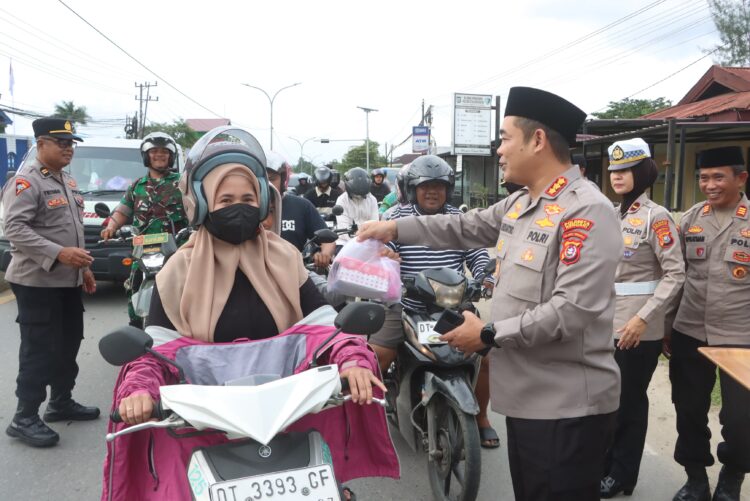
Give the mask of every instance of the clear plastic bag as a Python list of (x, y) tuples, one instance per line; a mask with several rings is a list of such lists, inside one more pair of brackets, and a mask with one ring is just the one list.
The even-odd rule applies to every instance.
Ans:
[(398, 302), (401, 297), (400, 267), (398, 262), (381, 255), (385, 247), (383, 243), (376, 240), (367, 240), (363, 242), (353, 239), (346, 243), (334, 260), (330, 270), (328, 281), (328, 292), (356, 297), (379, 300), (386, 302)]

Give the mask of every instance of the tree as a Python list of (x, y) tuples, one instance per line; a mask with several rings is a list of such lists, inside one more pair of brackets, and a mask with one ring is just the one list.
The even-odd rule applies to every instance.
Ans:
[(709, 0), (709, 5), (714, 23), (718, 31), (721, 42), (715, 49), (717, 57), (715, 61), (724, 66), (750, 66), (750, 5), (750, 1), (740, 0)]
[[(336, 167), (339, 172), (343, 173), (354, 167), (366, 168), (366, 146), (364, 144), (350, 148)], [(370, 164), (370, 168), (384, 167), (386, 163), (385, 157), (379, 154), (379, 144), (374, 141), (369, 141), (370, 150), (369, 154)]]
[(293, 170), (298, 173), (307, 173), (312, 175), (316, 167), (316, 165), (306, 159), (300, 158), (297, 163)]
[(55, 105), (53, 116), (57, 118), (62, 118), (81, 125), (85, 125), (91, 118), (87, 112), (87, 108), (84, 106), (77, 107), (73, 101), (63, 101)]
[(610, 101), (607, 108), (604, 112), (592, 113), (596, 118), (603, 119), (629, 119), (638, 118), (650, 113), (672, 106), (671, 100), (661, 97), (652, 100), (648, 99), (634, 99), (626, 98), (620, 101)]
[(164, 132), (174, 138), (176, 142), (186, 149), (192, 147), (201, 135), (189, 127), (183, 119), (178, 119), (170, 123), (158, 123), (154, 122), (144, 127), (144, 136), (153, 132)]

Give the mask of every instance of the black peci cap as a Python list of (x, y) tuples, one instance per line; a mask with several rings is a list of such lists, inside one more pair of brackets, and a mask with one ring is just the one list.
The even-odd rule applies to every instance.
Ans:
[(45, 117), (33, 121), (32, 125), (35, 137), (46, 136), (62, 139), (72, 139), (76, 141), (84, 141), (81, 137), (75, 134), (75, 130), (71, 121), (65, 119), (50, 117)]
[(512, 87), (509, 92), (505, 113), (505, 116), (517, 116), (537, 121), (561, 134), (567, 141), (571, 145), (575, 144), (576, 134), (579, 128), (586, 119), (587, 114), (582, 110), (568, 101), (556, 95), (543, 90), (527, 87)]
[(729, 166), (745, 166), (745, 163), (741, 147), (737, 146), (730, 146), (726, 147), (721, 147), (700, 151), (697, 164), (698, 168), (722, 167)]

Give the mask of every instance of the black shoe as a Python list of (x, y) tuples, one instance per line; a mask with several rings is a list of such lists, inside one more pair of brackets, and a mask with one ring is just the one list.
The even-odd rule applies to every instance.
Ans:
[(92, 420), (98, 418), (100, 414), (99, 408), (91, 406), (84, 406), (71, 399), (62, 402), (50, 401), (45, 412), (43, 417), (45, 421), (50, 422), (63, 421), (65, 420), (80, 421)]
[(711, 501), (711, 494), (707, 476), (704, 469), (701, 472), (688, 474), (688, 479), (686, 483), (674, 496), (673, 501)]
[(735, 471), (723, 466), (719, 476), (717, 485), (712, 498), (713, 501), (739, 501), (740, 499), (741, 486), (744, 480), (745, 474), (740, 472)]
[(36, 415), (28, 417), (21, 417), (16, 415), (11, 423), (6, 430), (6, 434), (11, 437), (20, 439), (23, 442), (35, 447), (49, 447), (57, 444), (59, 440), (59, 436), (55, 431), (50, 428)]
[(624, 486), (621, 482), (610, 476), (608, 476), (601, 480), (600, 487), (600, 497), (604, 499), (612, 498), (622, 492), (627, 496), (631, 496), (635, 486)]

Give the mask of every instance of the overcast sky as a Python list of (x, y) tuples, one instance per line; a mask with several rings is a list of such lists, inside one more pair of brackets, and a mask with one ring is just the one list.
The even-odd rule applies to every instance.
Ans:
[[(96, 124), (79, 131), (94, 136), (121, 136), (125, 116), (137, 110), (134, 82), (159, 82), (152, 91), (160, 100), (150, 103), (147, 118), (152, 121), (223, 116), (253, 132), (266, 148), (269, 141), (269, 104), (262, 92), (242, 86), (243, 81), (271, 92), (298, 81), (303, 83), (280, 93), (274, 104), (274, 148), (295, 162), (301, 151), (290, 136), (302, 141), (309, 138), (353, 139), (365, 137), (365, 115), (357, 106), (379, 109), (370, 115), (370, 138), (383, 144), (400, 144), (419, 121), (421, 99), (434, 106), (433, 132), (439, 146), (451, 146), (452, 92), (498, 94), (504, 99), (512, 85), (532, 85), (560, 94), (590, 113), (605, 108), (608, 102), (633, 95), (701, 58), (719, 41), (705, 0), (530, 0), (511, 2), (468, 0), (443, 2), (382, 0), (377, 2), (340, 1), (226, 0), (218, 2), (133, 0), (124, 1), (64, 0), (66, 4), (162, 78), (158, 78), (133, 61), (56, 0), (29, 0), (3, 3), (0, 8), (0, 104), (48, 114), (59, 100), (70, 100), (87, 107)], [(712, 63), (710, 55), (633, 98), (667, 97), (676, 103)], [(303, 154), (317, 164), (342, 156), (353, 143), (340, 142), (325, 144), (308, 141)], [(16, 116), (16, 134), (31, 134), (30, 121)], [(9, 92), (8, 69), (12, 57), (15, 82), (13, 100)], [(169, 87), (163, 79), (197, 102), (199, 106)], [(409, 141), (396, 154), (411, 152)]]

